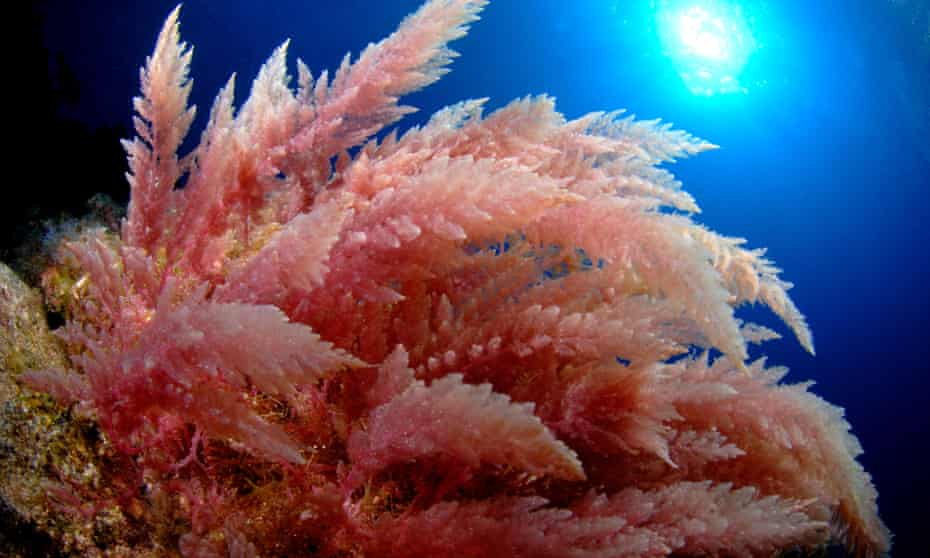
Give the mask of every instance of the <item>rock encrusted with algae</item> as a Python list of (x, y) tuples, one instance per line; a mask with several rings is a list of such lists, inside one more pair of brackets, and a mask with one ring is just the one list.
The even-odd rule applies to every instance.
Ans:
[(15, 379), (24, 370), (65, 366), (64, 350), (49, 329), (41, 295), (25, 283), (7, 266), (0, 263), (0, 418), (0, 553), (4, 556), (47, 556), (144, 555), (144, 549), (133, 549), (133, 531), (118, 508), (91, 511), (67, 501), (69, 494), (102, 491), (110, 447), (92, 420), (75, 416), (73, 412), (58, 405), (49, 397), (21, 387)]

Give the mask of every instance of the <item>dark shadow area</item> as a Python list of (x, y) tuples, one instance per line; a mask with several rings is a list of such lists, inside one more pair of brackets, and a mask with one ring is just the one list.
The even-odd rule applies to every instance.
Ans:
[(17, 249), (43, 230), (43, 221), (69, 216), (78, 216), (87, 212), (87, 202), (95, 193), (104, 193), (123, 205), (127, 200), (128, 188), (124, 175), (126, 168), (125, 155), (118, 141), (130, 134), (122, 126), (114, 125), (92, 128), (68, 116), (67, 109), (81, 100), (82, 86), (71, 69), (68, 52), (49, 52), (42, 31), (43, 2), (11, 3), (12, 19), (19, 29), (20, 44), (15, 56), (9, 56), (12, 100), (9, 112), (15, 134), (13, 151), (9, 156), (10, 169), (5, 184), (8, 193), (0, 211), (0, 260), (11, 262), (19, 256)]
[(0, 556), (31, 558), (56, 558), (63, 556), (57, 549), (56, 545), (48, 535), (37, 530), (34, 525), (23, 522), (17, 513), (8, 507), (4, 501), (0, 498)]

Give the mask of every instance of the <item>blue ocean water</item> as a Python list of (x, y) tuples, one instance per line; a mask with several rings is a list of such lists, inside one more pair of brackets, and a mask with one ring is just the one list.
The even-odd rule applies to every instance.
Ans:
[[(815, 392), (843, 408), (867, 452), (860, 459), (878, 486), (880, 513), (896, 536), (894, 557), (926, 556), (930, 493), (926, 444), (930, 441), (930, 381), (926, 376), (930, 330), (930, 76), (930, 0), (773, 1), (689, 2), (707, 8), (722, 4), (741, 17), (754, 46), (737, 77), (740, 90), (732, 94), (696, 95), (682, 78), (682, 64), (660, 40), (660, 15), (683, 2), (632, 0), (494, 0), (466, 37), (452, 44), (462, 55), (440, 82), (405, 99), (422, 110), (400, 124), (420, 123), (439, 107), (467, 98), (490, 97), (490, 109), (527, 94), (555, 95), (558, 109), (571, 119), (590, 111), (624, 108), (647, 120), (658, 117), (722, 147), (671, 167), (704, 210), (697, 219), (723, 234), (746, 237), (752, 247), (764, 246), (795, 287), (791, 293), (813, 328), (818, 356), (807, 356), (791, 337), (763, 346), (770, 363), (791, 367), (790, 380), (816, 379)], [(215, 93), (233, 71), (238, 73), (237, 99), (243, 99), (258, 68), (274, 47), (291, 37), (291, 61), (300, 56), (314, 72), (335, 68), (347, 50), (355, 53), (394, 30), (401, 18), (419, 5), (419, 0), (318, 2), (289, 0), (212, 2), (191, 0), (182, 8), (182, 37), (194, 46), (192, 101), (201, 109), (192, 136), (198, 137)], [(119, 125), (130, 131), (131, 99), (138, 91), (138, 69), (150, 51), (163, 19), (174, 6), (174, 0), (137, 2), (48, 0), (34, 4), (51, 86), (60, 92), (54, 104), (32, 109), (56, 112), (56, 118), (90, 130)], [(56, 188), (94, 192), (96, 185), (83, 178)], [(769, 314), (750, 309), (744, 315), (783, 330)], [(60, 149), (54, 138), (38, 134), (36, 150)], [(120, 196), (119, 178), (110, 189)], [(55, 195), (44, 183), (42, 196)]]

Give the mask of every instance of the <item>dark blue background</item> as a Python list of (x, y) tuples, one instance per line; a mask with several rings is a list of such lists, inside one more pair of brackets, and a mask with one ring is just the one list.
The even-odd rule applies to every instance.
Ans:
[[(462, 54), (444, 80), (405, 100), (424, 110), (400, 125), (421, 121), (437, 108), (462, 99), (489, 96), (492, 109), (525, 94), (549, 93), (570, 119), (592, 110), (626, 108), (644, 118), (660, 117), (723, 147), (672, 167), (704, 210), (698, 219), (721, 233), (748, 238), (752, 247), (764, 246), (796, 287), (790, 292), (814, 329), (817, 357), (807, 356), (792, 338), (764, 346), (770, 363), (790, 366), (792, 380), (816, 379), (816, 392), (844, 408), (867, 452), (861, 459), (879, 486), (881, 515), (897, 535), (895, 557), (925, 556), (928, 507), (927, 444), (930, 440), (928, 381), (930, 241), (930, 1), (916, 0), (742, 2), (760, 46), (743, 74), (748, 94), (696, 98), (686, 90), (659, 45), (654, 28), (655, 5), (647, 1), (573, 0), (498, 0), (490, 4), (467, 37), (452, 45)], [(132, 96), (138, 93), (138, 72), (173, 1), (122, 2), (53, 0), (40, 3), (10, 23), (42, 32), (23, 51), (6, 78), (17, 96), (23, 162), (40, 161), (23, 189), (33, 196), (33, 212), (16, 209), (21, 218), (42, 216), (47, 207), (70, 209), (97, 189), (125, 197), (119, 151), (111, 138), (129, 134)], [(232, 71), (238, 74), (237, 100), (241, 103), (260, 64), (285, 38), (292, 38), (290, 62), (299, 55), (315, 73), (337, 67), (341, 57), (385, 36), (419, 1), (190, 1), (182, 9), (182, 37), (193, 45), (194, 100), (200, 111), (192, 136), (198, 138), (214, 95)]]

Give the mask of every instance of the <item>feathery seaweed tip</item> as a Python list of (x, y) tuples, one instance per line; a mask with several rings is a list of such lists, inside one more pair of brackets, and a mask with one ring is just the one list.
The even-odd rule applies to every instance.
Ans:
[(130, 170), (127, 177), (131, 187), (131, 200), (123, 234), (130, 244), (151, 248), (165, 232), (173, 188), (184, 171), (178, 160), (177, 152), (195, 116), (196, 108), (186, 106), (193, 82), (188, 78), (192, 49), (180, 40), (178, 5), (168, 17), (158, 37), (155, 49), (140, 72), (141, 90), (142, 96), (134, 98), (133, 103), (138, 116), (133, 118), (137, 137), (134, 141), (122, 141), (128, 154)]
[(296, 92), (291, 87), (285, 42), (267, 58), (239, 112), (233, 106), (234, 77), (218, 92), (199, 145), (183, 158), (177, 152), (193, 119), (188, 72), (192, 50), (179, 40), (178, 7), (170, 14), (141, 73), (142, 94), (135, 101), (136, 139), (123, 142), (129, 157), (130, 209), (120, 235), (94, 231), (68, 245), (54, 268), (68, 321), (58, 332), (70, 352), (71, 368), (28, 371), (22, 381), (97, 421), (101, 430), (102, 478), (91, 490), (66, 469), (51, 492), (84, 519), (111, 509), (155, 528), (126, 538), (187, 556), (363, 555), (373, 558), (411, 555), (652, 557), (714, 554), (765, 556), (793, 547), (816, 548), (834, 538), (867, 558), (888, 552), (891, 536), (877, 515), (876, 491), (856, 458), (861, 451), (840, 411), (798, 385), (779, 384), (786, 370), (747, 360), (746, 344), (778, 338), (778, 332), (737, 319), (738, 305), (759, 302), (768, 306), (813, 354), (809, 324), (787, 294), (791, 286), (763, 253), (697, 224), (698, 203), (663, 165), (717, 146), (661, 123), (603, 111), (567, 121), (547, 95), (519, 99), (485, 116), (483, 99), (464, 101), (437, 112), (424, 126), (373, 138), (410, 111), (398, 98), (438, 80), (455, 55), (447, 43), (464, 35), (487, 1), (431, 0), (405, 19), (394, 33), (317, 77), (298, 59)]

